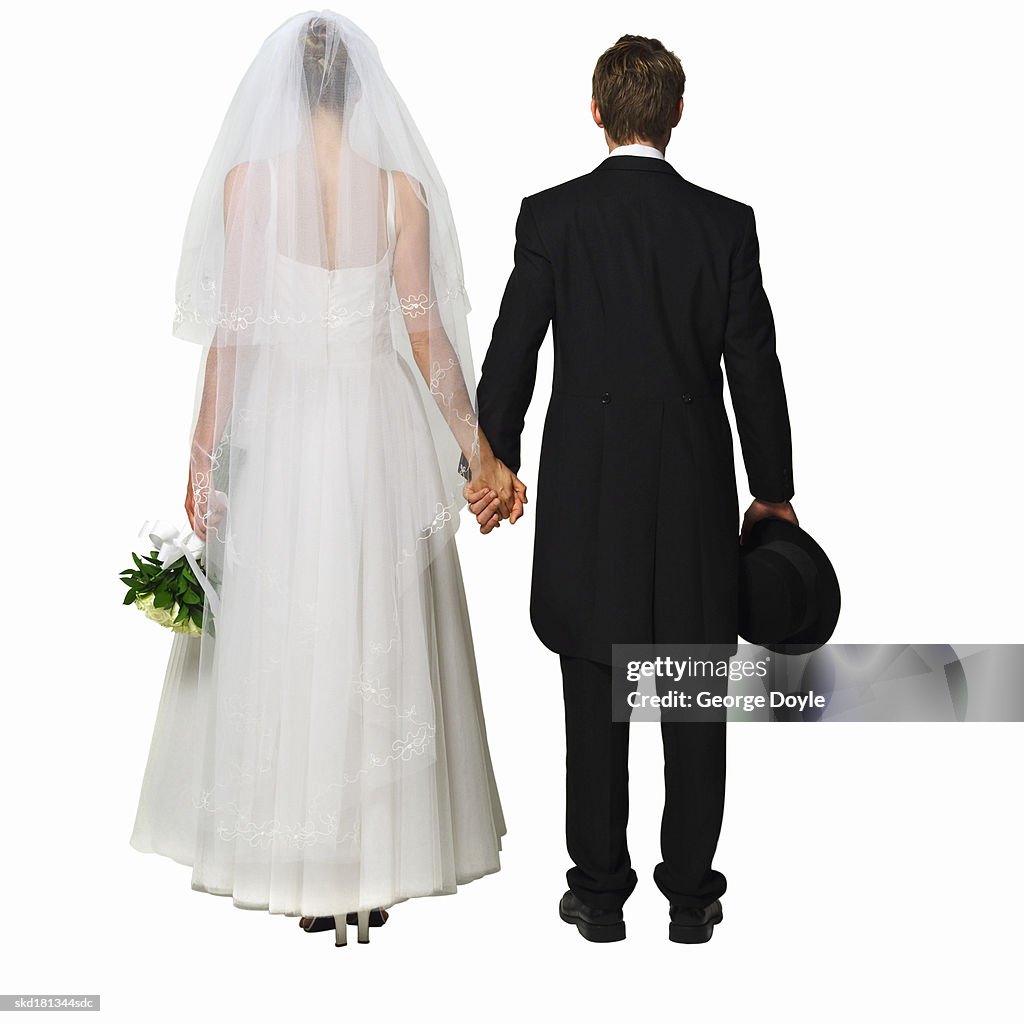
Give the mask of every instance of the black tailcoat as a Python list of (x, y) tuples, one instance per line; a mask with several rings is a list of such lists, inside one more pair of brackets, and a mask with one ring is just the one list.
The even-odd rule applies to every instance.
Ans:
[(686, 181), (668, 162), (647, 156), (610, 156), (590, 173), (524, 199), (517, 222), (514, 266), (501, 303), (478, 389), (479, 421), (497, 456), (518, 472), (520, 465), (520, 436), (535, 383), (538, 348), (553, 323), (554, 374), (533, 501), (536, 516), (531, 619), (540, 640), (555, 652), (611, 664), (611, 643), (735, 643), (739, 515), (731, 432), (724, 404), (722, 363), (727, 374), (750, 491), (764, 500), (786, 501), (794, 495), (788, 410), (776, 349), (773, 317), (762, 283), (753, 208)]

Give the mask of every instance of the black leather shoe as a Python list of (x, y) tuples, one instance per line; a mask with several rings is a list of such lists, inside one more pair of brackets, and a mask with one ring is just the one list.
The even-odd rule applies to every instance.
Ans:
[(670, 909), (670, 922), (669, 937), (671, 941), (691, 944), (707, 942), (712, 936), (714, 926), (723, 920), (721, 901), (716, 899), (712, 904), (700, 909), (690, 908), (672, 905)]
[(560, 900), (559, 913), (562, 920), (575, 925), (582, 936), (590, 942), (609, 942), (622, 940), (626, 937), (625, 926), (621, 909), (613, 910), (602, 910), (590, 907), (579, 900), (570, 890), (566, 892)]

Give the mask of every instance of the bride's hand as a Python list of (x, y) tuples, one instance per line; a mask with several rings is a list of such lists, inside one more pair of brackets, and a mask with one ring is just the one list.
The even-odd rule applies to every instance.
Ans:
[(474, 491), (472, 483), (468, 483), (463, 490), (470, 510), (480, 524), (481, 532), (485, 534), (500, 525), (500, 518), (499, 500), (494, 492), (486, 487)]
[[(215, 531), (224, 522), (227, 511), (227, 498), (226, 493), (209, 488), (209, 471), (201, 471), (196, 474), (193, 466), (190, 469), (184, 506), (189, 524), (199, 539), (205, 542), (210, 528)], [(203, 483), (196, 487), (196, 475)]]
[(477, 474), (465, 487), (464, 492), (470, 508), (485, 534), (500, 525), (500, 520), (507, 517), (512, 525), (523, 515), (523, 507), (527, 502), (526, 487), (512, 471), (500, 460), (492, 455), (481, 460)]
[(195, 494), (191, 467), (188, 476), (186, 496), (184, 506), (189, 524), (192, 529), (201, 540), (205, 540), (205, 525), (200, 517), (197, 517), (195, 511)]

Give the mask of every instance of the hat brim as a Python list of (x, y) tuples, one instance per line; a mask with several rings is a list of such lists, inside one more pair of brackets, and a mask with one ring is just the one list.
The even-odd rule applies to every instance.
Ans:
[(831, 562), (821, 547), (804, 529), (789, 521), (773, 515), (759, 520), (751, 527), (746, 542), (740, 547), (741, 554), (773, 541), (783, 541), (798, 546), (814, 562), (818, 580), (818, 609), (813, 621), (782, 643), (768, 643), (743, 639), (779, 654), (797, 655), (809, 653), (821, 647), (830, 639), (837, 625), (841, 606), (841, 593), (837, 575)]

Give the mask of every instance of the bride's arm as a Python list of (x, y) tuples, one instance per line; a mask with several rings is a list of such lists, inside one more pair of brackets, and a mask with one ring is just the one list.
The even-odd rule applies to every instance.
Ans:
[(478, 430), (476, 412), (468, 392), (458, 356), (444, 328), (431, 278), (429, 252), (429, 215), (408, 177), (400, 172), (394, 172), (397, 235), (394, 268), (394, 280), (415, 363), (468, 462), (472, 465), (478, 453), (482, 456), (490, 451), (486, 439)]
[(498, 521), (491, 513), (498, 511), (513, 522), (522, 515), (526, 489), (513, 473), (495, 456), (485, 435), (479, 428), (475, 408), (470, 398), (458, 356), (444, 328), (431, 278), (429, 252), (429, 214), (407, 176), (395, 171), (396, 217), (396, 244), (394, 277), (414, 360), (470, 467), (471, 480), (467, 488), (467, 496), (494, 491), (496, 508), (490, 508), (490, 499), (471, 500), (471, 508), (487, 533)]
[[(190, 525), (199, 537), (205, 540), (208, 526), (217, 526), (223, 513), (213, 505), (211, 488), (216, 449), (232, 409), (238, 347), (230, 336), (230, 328), (218, 325), (213, 339), (207, 348), (202, 393), (191, 444), (185, 508)], [(237, 293), (237, 260), (232, 258), (231, 232), (229, 226), (232, 219), (240, 215), (246, 174), (251, 172), (247, 163), (232, 168), (225, 178), (224, 197), (225, 251), (223, 280), (225, 297)]]

